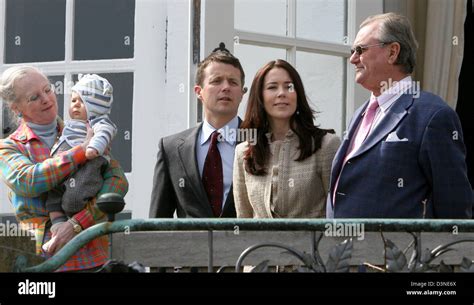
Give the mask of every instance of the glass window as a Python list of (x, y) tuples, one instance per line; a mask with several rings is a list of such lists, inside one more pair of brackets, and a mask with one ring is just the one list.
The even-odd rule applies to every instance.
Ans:
[(331, 42), (336, 43), (345, 43), (346, 30), (345, 32), (346, 24), (345, 22), (346, 18), (346, 0), (297, 0), (296, 4), (297, 18), (296, 32), (298, 38)]
[(235, 0), (234, 20), (235, 28), (239, 30), (284, 36), (287, 35), (287, 0)]
[(341, 57), (306, 52), (300, 51), (296, 51), (296, 57), (297, 69), (303, 81), (307, 96), (313, 109), (320, 112), (316, 114), (316, 124), (319, 124), (321, 128), (327, 128), (334, 129), (338, 135), (341, 135), (342, 124), (343, 120), (343, 104), (345, 100), (344, 88), (345, 70), (345, 59)]
[(239, 108), (239, 115), (242, 119), (244, 118), (247, 102), (248, 97), (253, 79), (257, 71), (264, 65), (268, 62), (272, 60), (279, 59), (286, 59), (286, 50), (281, 48), (263, 47), (258, 46), (243, 44), (235, 44), (234, 47), (234, 52), (236, 57), (239, 58), (245, 73), (245, 86), (248, 87), (248, 92), (244, 96), (240, 107)]
[[(125, 172), (131, 172), (131, 151), (133, 107), (133, 72), (128, 72), (126, 73), (100, 73), (99, 75), (107, 79), (113, 85), (113, 102), (110, 117), (117, 127), (117, 133), (112, 143), (112, 156), (119, 161), (121, 166)], [(74, 83), (77, 82), (77, 75), (73, 75)]]
[(2, 135), (1, 133), (2, 138), (6, 138), (9, 135), (14, 131), (14, 127), (9, 118), (8, 111), (8, 106), (5, 104), (7, 103), (2, 103)]
[(50, 61), (60, 61), (65, 59), (65, 16), (66, 0), (6, 0), (5, 46), (5, 63), (45, 62)]
[(58, 108), (58, 115), (62, 118), (64, 118), (64, 95), (65, 91), (64, 80), (64, 75), (57, 75), (55, 76), (48, 76), (48, 78), (50, 82), (54, 87), (55, 93), (56, 93)]
[(75, 5), (74, 28), (74, 60), (81, 60), (112, 59), (121, 58), (132, 58), (134, 55), (134, 30), (135, 0), (76, 0)]

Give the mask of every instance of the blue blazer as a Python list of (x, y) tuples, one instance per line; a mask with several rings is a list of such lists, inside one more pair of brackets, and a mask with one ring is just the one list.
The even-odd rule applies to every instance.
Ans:
[[(394, 103), (387, 114), (343, 167), (343, 161), (350, 143), (369, 101), (356, 111), (333, 162), (330, 184), (330, 191), (327, 202), (327, 218), (471, 218), (474, 195), (468, 179), (465, 158), (465, 149), (460, 122), (456, 113), (438, 96), (422, 91), (418, 97), (411, 94), (404, 94)], [(340, 175), (334, 206), (332, 196), (337, 177)]]

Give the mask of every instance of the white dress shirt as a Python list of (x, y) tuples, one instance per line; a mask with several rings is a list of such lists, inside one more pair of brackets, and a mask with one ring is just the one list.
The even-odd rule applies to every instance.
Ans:
[(378, 103), (379, 107), (376, 112), (373, 123), (369, 132), (369, 134), (376, 128), (386, 115), (395, 102), (397, 100), (407, 91), (412, 87), (412, 80), (411, 76), (407, 76), (398, 82), (393, 84), (389, 89), (385, 91), (379, 96), (375, 97), (372, 92), (371, 98), (377, 98)]
[[(368, 134), (367, 135), (366, 139), (372, 132), (380, 123), (387, 114), (389, 110), (393, 105), (401, 96), (412, 88), (412, 80), (411, 76), (407, 76), (398, 82), (394, 82), (392, 86), (383, 92), (380, 96), (376, 97), (371, 93), (370, 100), (377, 98), (379, 106), (376, 111), (375, 117)], [(354, 135), (357, 135), (362, 119), (354, 133)], [(353, 136), (350, 143), (349, 147), (352, 147), (355, 136)], [(364, 111), (361, 116), (365, 115)]]

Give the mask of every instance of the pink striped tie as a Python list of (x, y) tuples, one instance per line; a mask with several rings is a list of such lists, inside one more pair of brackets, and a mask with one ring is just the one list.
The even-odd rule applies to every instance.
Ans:
[(349, 157), (359, 149), (361, 145), (368, 135), (373, 123), (377, 109), (379, 106), (378, 102), (376, 98), (372, 99), (367, 108), (363, 119), (360, 125), (359, 129), (350, 149), (346, 155), (344, 162), (345, 163)]
[(333, 197), (333, 204), (335, 204), (335, 197), (338, 184), (340, 178), (340, 174), (347, 160), (359, 149), (361, 145), (368, 135), (373, 123), (377, 109), (379, 106), (377, 99), (373, 98), (370, 102), (365, 112), (364, 117), (357, 132), (355, 139), (352, 142), (352, 146), (348, 150), (344, 159), (343, 164), (334, 188)]

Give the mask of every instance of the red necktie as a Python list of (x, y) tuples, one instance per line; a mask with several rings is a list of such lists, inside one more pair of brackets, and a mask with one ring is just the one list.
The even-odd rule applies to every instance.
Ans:
[[(373, 123), (377, 109), (379, 106), (378, 102), (376, 98), (373, 98), (370, 102), (367, 108), (362, 121), (355, 137), (354, 141), (352, 141), (352, 146), (348, 150), (344, 159), (342, 168), (348, 159), (359, 149), (361, 145), (368, 135)], [(335, 197), (338, 184), (340, 176), (340, 172), (336, 181), (333, 193), (333, 204), (335, 204)]]
[(221, 208), (223, 197), (223, 173), (221, 156), (217, 146), (218, 139), (219, 133), (215, 130), (211, 135), (211, 142), (209, 148), (208, 153), (205, 160), (203, 171), (202, 178), (203, 185), (206, 192), (212, 209), (215, 217), (219, 217), (221, 213), (222, 208)]

